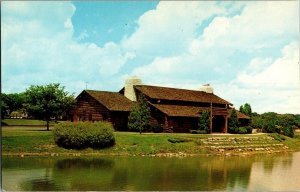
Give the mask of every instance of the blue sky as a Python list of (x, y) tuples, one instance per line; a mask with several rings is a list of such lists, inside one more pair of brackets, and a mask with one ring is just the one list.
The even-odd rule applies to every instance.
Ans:
[(43, 85), (56, 82), (61, 83), (70, 93), (79, 94), (86, 86), (86, 81), (89, 89), (116, 91), (121, 89), (126, 78), (133, 75), (139, 76), (145, 84), (192, 89), (197, 89), (203, 84), (210, 83), (213, 87), (216, 94), (234, 103), (236, 107), (247, 102), (251, 104), (253, 110), (260, 113), (270, 111), (285, 113), (300, 113), (300, 89), (299, 44), (299, 1), (256, 1), (252, 2), (240, 1), (236, 2), (230, 1), (191, 1), (187, 2), (155, 1), (93, 1), (87, 2), (79, 1), (71, 2), (63, 1), (41, 2), (1, 1), (1, 36), (2, 92), (10, 93), (23, 91), (31, 85)]

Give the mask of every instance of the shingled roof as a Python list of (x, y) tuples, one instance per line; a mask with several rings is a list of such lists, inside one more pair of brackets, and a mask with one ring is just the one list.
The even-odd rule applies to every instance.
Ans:
[(121, 94), (117, 92), (100, 91), (90, 90), (83, 90), (101, 104), (111, 111), (131, 111), (131, 108), (133, 104), (133, 102), (128, 99)]
[[(208, 107), (187, 106), (177, 105), (156, 104), (154, 104), (148, 103), (152, 106), (156, 108), (160, 111), (169, 116), (178, 117), (199, 117), (200, 113), (206, 111), (210, 112), (210, 108)], [(250, 119), (250, 117), (236, 110), (238, 119)], [(228, 109), (229, 110), (228, 112), (230, 118), (232, 110), (233, 109)]]
[(169, 116), (182, 117), (199, 117), (200, 112), (206, 111), (210, 111), (210, 108), (208, 107), (202, 107), (190, 106), (174, 105), (156, 104), (149, 104), (151, 105), (159, 110), (165, 114)]
[[(250, 117), (241, 112), (236, 110), (238, 119), (250, 119)], [(232, 109), (229, 109), (229, 113), (231, 117)]]
[(231, 103), (217, 96), (212, 93), (207, 93), (202, 91), (192, 90), (174, 88), (162, 87), (157, 86), (141, 85), (135, 85), (134, 88), (151, 98), (153, 99), (170, 100), (183, 101), (200, 102), (204, 102), (211, 103), (209, 102), (220, 104), (227, 104), (232, 105)]

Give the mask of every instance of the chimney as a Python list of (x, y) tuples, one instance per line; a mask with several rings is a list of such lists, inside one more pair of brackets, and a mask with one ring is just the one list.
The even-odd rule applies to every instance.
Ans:
[(134, 88), (132, 87), (135, 85), (141, 85), (142, 83), (141, 79), (138, 79), (140, 78), (136, 76), (132, 76), (125, 80), (125, 85), (124, 96), (130, 100), (133, 101), (137, 101), (137, 100)]
[(213, 94), (213, 87), (209, 84), (204, 84), (206, 85), (202, 85), (199, 89), (201, 91), (208, 93)]

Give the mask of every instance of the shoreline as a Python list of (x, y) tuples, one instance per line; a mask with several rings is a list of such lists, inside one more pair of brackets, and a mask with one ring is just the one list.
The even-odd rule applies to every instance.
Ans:
[(200, 156), (198, 157), (209, 156), (242, 156), (263, 155), (270, 155), (278, 153), (291, 153), (300, 151), (300, 150), (276, 150), (272, 151), (268, 151), (250, 152), (239, 152), (225, 151), (221, 153), (184, 153), (180, 152), (176, 153), (168, 153), (146, 154), (128, 154), (106, 153), (107, 154), (91, 152), (92, 153), (78, 152), (54, 153), (46, 152), (42, 153), (30, 152), (8, 153), (2, 153), (1, 155), (4, 157), (22, 157), (20, 158), (27, 157), (112, 157), (116, 156), (123, 157), (195, 157)]
[(141, 134), (132, 132), (114, 132), (116, 144), (111, 147), (100, 149), (87, 148), (78, 150), (76, 149), (65, 149), (57, 146), (54, 142), (52, 131), (47, 131), (43, 128), (33, 127), (2, 127), (2, 148), (1, 152), (3, 157), (22, 157), (33, 156), (60, 157), (64, 156), (68, 157), (91, 156), (125, 156), (174, 157), (205, 156), (246, 156), (266, 154), (287, 153), (300, 151), (300, 134), (293, 139), (285, 136), (278, 139), (274, 134), (223, 134), (204, 134), (152, 133), (145, 133)]

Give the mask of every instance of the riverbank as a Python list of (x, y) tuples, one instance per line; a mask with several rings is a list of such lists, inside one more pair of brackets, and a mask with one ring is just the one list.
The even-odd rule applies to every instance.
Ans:
[(116, 142), (115, 146), (104, 149), (94, 150), (90, 148), (82, 150), (71, 150), (60, 148), (54, 143), (53, 138), (52, 131), (47, 131), (42, 127), (2, 127), (2, 155), (12, 156), (94, 156), (116, 155), (133, 156), (182, 156), (205, 155), (246, 155), (266, 153), (287, 152), (300, 150), (300, 134), (293, 139), (286, 137), (281, 141), (277, 138), (268, 134), (255, 134), (243, 135), (221, 134), (204, 135), (192, 134), (150, 133), (144, 133), (140, 135), (139, 133), (119, 132), (115, 133)]

